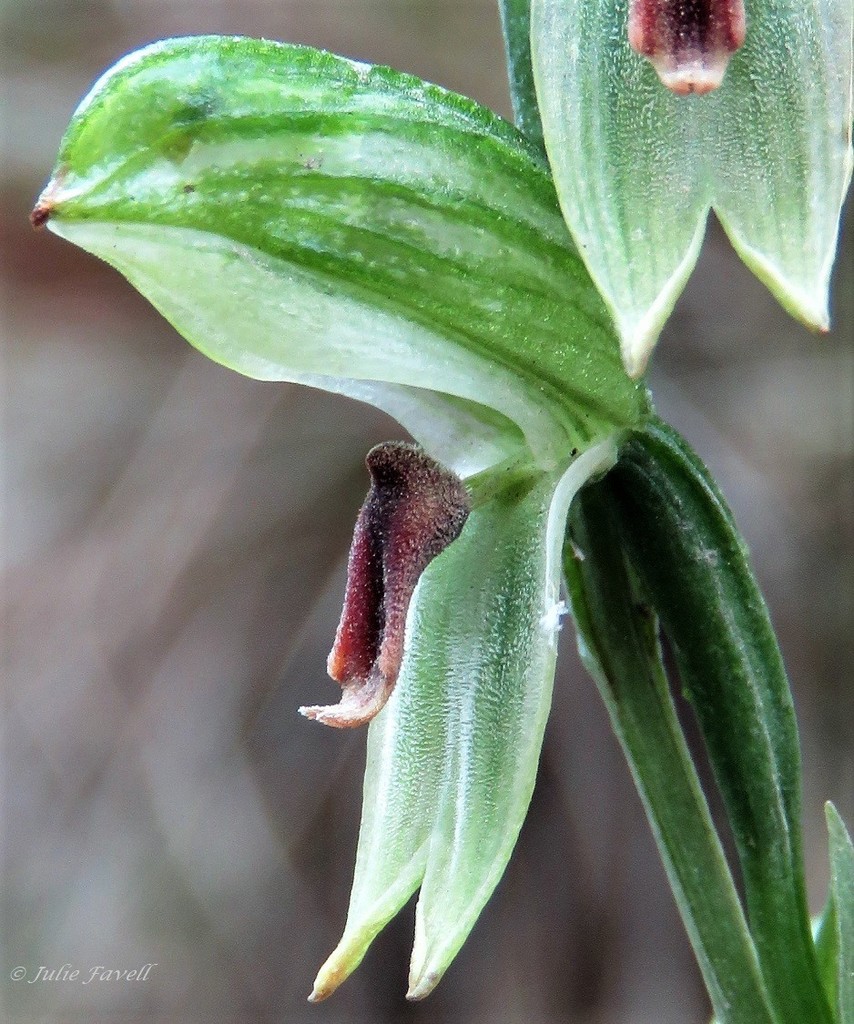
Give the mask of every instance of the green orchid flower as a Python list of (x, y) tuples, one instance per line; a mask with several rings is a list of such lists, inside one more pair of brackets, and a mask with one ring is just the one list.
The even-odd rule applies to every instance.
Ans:
[(819, 332), (829, 328), (828, 292), (842, 207), (852, 172), (852, 37), (854, 10), (850, 0), (706, 0), (702, 3), (672, 3), (659, 0), (504, 0), (510, 6), (530, 6), (531, 63), (548, 152), (564, 214), (586, 262), (616, 321), (628, 372), (639, 376), (698, 258), (708, 216), (713, 209), (741, 258), (795, 317)]
[[(628, 759), (720, 1024), (849, 1024), (854, 927), (851, 840), (831, 810), (831, 895), (814, 936), (808, 912), (800, 826), (800, 753), (793, 704), (776, 640), (734, 521), (708, 473), (682, 439), (655, 417), (642, 379), (648, 353), (695, 260), (708, 211), (714, 207), (743, 256), (797, 314), (822, 326), (839, 212), (851, 169), (850, 4), (712, 0), (705, 5), (563, 0), (501, 0), (518, 130), (473, 102), (407, 75), (298, 46), (216, 36), (168, 40), (129, 55), (97, 82), (72, 119), (32, 219), (113, 265), (197, 348), (225, 366), (257, 379), (302, 383), (373, 404), (396, 418), (416, 443), (387, 442), (367, 453), (370, 489), (355, 526), (342, 614), (327, 666), (341, 700), (299, 709), (308, 718), (336, 727), (368, 726), (362, 818), (350, 904), (341, 940), (317, 975), (311, 1000), (327, 998), (358, 965), (377, 933), (418, 889), (409, 998), (427, 996), (460, 949), (507, 864), (530, 802), (549, 707), (566, 584), (580, 647)], [(677, 717), (658, 644), (666, 633), (729, 818), (744, 885), (735, 884)], [(789, 30), (802, 63), (785, 60)]]
[(582, 485), (614, 464), (620, 434), (641, 419), (649, 406), (644, 386), (626, 377), (609, 316), (566, 230), (546, 163), (516, 129), (473, 102), (408, 76), (296, 46), (238, 38), (204, 37), (164, 41), (129, 56), (104, 76), (79, 107), (61, 144), (56, 170), (34, 210), (33, 219), (118, 268), (189, 341), (216, 361), (255, 378), (304, 383), (372, 403), (397, 418), (418, 446), (382, 446), (368, 458), (374, 482), (354, 537), (345, 609), (329, 668), (343, 686), (342, 704), (303, 712), (335, 726), (370, 722), (361, 832), (350, 909), (341, 943), (321, 970), (312, 998), (325, 998), (354, 970), (375, 935), (420, 886), (409, 995), (419, 999), (433, 988), (465, 939), (505, 868), (530, 800), (549, 704), (561, 616), (562, 547), (569, 503)]

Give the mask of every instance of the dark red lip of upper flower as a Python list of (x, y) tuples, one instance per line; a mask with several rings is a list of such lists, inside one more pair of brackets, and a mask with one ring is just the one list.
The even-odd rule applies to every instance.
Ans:
[(744, 44), (746, 24), (743, 0), (630, 0), (628, 31), (629, 42), (634, 50), (652, 62), (663, 84), (677, 94), (706, 93), (720, 87), (731, 56)]
[(429, 563), (460, 535), (470, 511), (470, 496), (461, 480), (414, 445), (391, 441), (373, 448), (365, 460), (371, 475), (371, 487), (356, 522), (350, 553), (343, 611), (328, 662), (329, 675), (343, 686), (339, 705), (299, 708), (305, 716), (338, 728), (364, 725), (383, 708), (396, 683), (403, 657), (406, 616), (417, 582)]

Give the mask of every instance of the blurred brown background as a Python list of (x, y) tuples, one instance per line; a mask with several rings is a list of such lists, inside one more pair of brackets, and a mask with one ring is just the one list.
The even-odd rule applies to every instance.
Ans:
[[(4, 137), (0, 186), (3, 330), (4, 840), (0, 1017), (11, 1022), (224, 1022), (571, 1022), (575, 1024), (686, 1024), (706, 1019), (705, 997), (635, 793), (595, 691), (577, 663), (568, 627), (537, 792), (511, 867), (455, 965), (428, 1002), (410, 1007), (403, 999), (412, 925), (411, 905), (380, 937), (359, 971), (330, 1002), (313, 1008), (304, 1003), (316, 968), (336, 942), (344, 920), (357, 831), (364, 735), (324, 730), (296, 716), (296, 706), (333, 698), (323, 667), (337, 618), (351, 525), (365, 488), (363, 452), (400, 428), (366, 407), (296, 387), (247, 381), (197, 356), (113, 271), (47, 233), (32, 234), (26, 216), (51, 167), (62, 129), (92, 80), (121, 54), (159, 36), (229, 31), (304, 42), (418, 73), (509, 113), (495, 0), (0, 0)], [(854, 825), (853, 579), (854, 272), (851, 217), (836, 280), (835, 332), (818, 340), (792, 322), (733, 256), (717, 227), (656, 356), (653, 377), (659, 407), (699, 448), (727, 492), (752, 549), (787, 656), (803, 730), (809, 883), (816, 910), (827, 880), (822, 800), (831, 797)], [(13, 967), (134, 967), (156, 962), (146, 982), (12, 982)]]

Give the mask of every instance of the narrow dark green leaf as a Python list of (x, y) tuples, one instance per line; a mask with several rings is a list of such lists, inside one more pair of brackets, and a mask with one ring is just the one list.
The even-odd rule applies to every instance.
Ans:
[(536, 94), (530, 44), (530, 14), (531, 0), (499, 0), (505, 44), (511, 97), (516, 125), (529, 140), (545, 154), (545, 145)]
[(829, 834), (832, 900), (834, 908), (837, 954), (837, 999), (836, 1004), (839, 1024), (854, 1024), (854, 846), (842, 819), (831, 803), (825, 807)]
[(655, 620), (634, 589), (623, 551), (608, 477), (602, 483), (589, 486), (577, 498), (570, 516), (570, 541), (565, 548), (565, 569), (582, 658), (596, 681), (628, 761), (662, 857), (681, 914), (694, 949), (720, 1024), (769, 1024), (773, 1022), (755, 952), (740, 903), (689, 754), (684, 741), (661, 664)]
[(609, 481), (619, 511), (621, 531), (630, 559), (673, 647), (684, 688), (698, 719), (733, 830), (743, 873), (749, 922), (776, 1015), (787, 1024), (825, 1024), (831, 1020), (816, 961), (805, 894), (800, 815), (800, 755), (796, 721), (785, 670), (764, 602), (750, 568), (747, 552), (724, 501), (704, 466), (681, 438), (667, 426), (654, 421), (627, 441)]
[(405, 75), (301, 47), (240, 38), (202, 37), (161, 42), (127, 57), (97, 83), (72, 120), (60, 150), (57, 169), (33, 216), (122, 271), (192, 343), (216, 360), (253, 377), (298, 380), (346, 391), (348, 381), (382, 382), (465, 399), (469, 418), (480, 405), (490, 408), (480, 430), (516, 424), (544, 466), (561, 465), (569, 451), (635, 420), (644, 394), (625, 377), (607, 312), (571, 242), (543, 158), (513, 127), (471, 101)]

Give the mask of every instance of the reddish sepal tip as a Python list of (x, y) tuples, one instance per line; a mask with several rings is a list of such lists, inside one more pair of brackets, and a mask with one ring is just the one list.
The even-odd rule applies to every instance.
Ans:
[(53, 212), (53, 207), (50, 203), (39, 201), (30, 214), (29, 218), (33, 229), (38, 230), (44, 227)]

